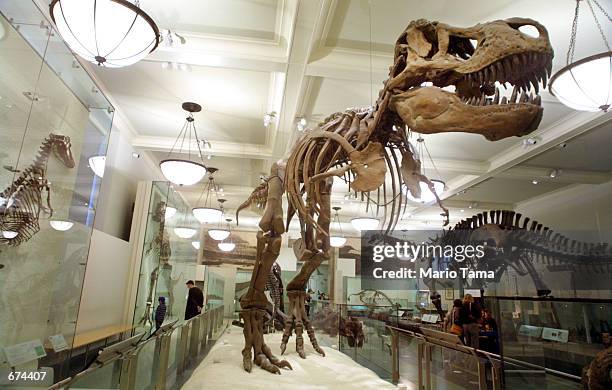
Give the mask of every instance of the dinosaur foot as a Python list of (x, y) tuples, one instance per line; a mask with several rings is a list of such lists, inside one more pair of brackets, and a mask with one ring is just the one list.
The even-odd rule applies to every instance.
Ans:
[[(265, 344), (263, 336), (264, 315), (265, 311), (261, 309), (253, 308), (241, 310), (241, 315), (244, 321), (243, 333), (245, 338), (245, 346), (242, 351), (243, 359), (243, 367), (248, 372), (252, 372), (253, 363), (265, 370), (271, 373), (277, 374), (281, 373), (281, 368), (287, 368), (292, 370), (290, 363), (285, 360), (281, 360), (273, 355), (269, 347)], [(255, 357), (253, 358), (253, 352)]]
[(287, 344), (294, 331), (296, 336), (296, 351), (301, 358), (305, 359), (306, 355), (304, 348), (303, 332), (305, 328), (313, 348), (316, 352), (325, 357), (325, 353), (319, 345), (315, 335), (314, 330), (306, 314), (305, 306), (306, 292), (299, 290), (288, 291), (291, 317), (290, 320), (286, 321), (281, 344), (281, 354), (284, 354), (286, 349)]

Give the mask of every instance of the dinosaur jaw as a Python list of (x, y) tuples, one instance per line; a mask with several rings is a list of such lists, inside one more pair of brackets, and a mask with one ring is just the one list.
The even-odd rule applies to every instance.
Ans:
[(499, 93), (494, 100), (486, 97), (460, 98), (457, 94), (446, 91), (436, 87), (419, 87), (392, 97), (390, 106), (413, 131), (425, 134), (430, 134), (446, 132), (462, 132), (482, 134), (487, 139), (493, 141), (513, 136), (522, 136), (528, 134), (537, 129), (542, 117), (543, 111), (539, 96), (535, 97), (524, 94), (521, 98), (508, 101), (504, 99), (499, 100)]

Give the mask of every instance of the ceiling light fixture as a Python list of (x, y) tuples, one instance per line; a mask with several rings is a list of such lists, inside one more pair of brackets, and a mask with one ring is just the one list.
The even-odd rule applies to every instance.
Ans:
[[(549, 88), (551, 93), (565, 105), (575, 110), (584, 111), (608, 111), (612, 103), (612, 50), (594, 10), (592, 3), (596, 5), (602, 14), (612, 23), (610, 16), (596, 0), (576, 0), (576, 4), (568, 51), (566, 57), (566, 66), (561, 69), (550, 78)], [(607, 51), (586, 57), (574, 62), (574, 55), (580, 5), (581, 2), (586, 2), (591, 12)]]
[(351, 219), (351, 223), (354, 228), (359, 231), (374, 230), (378, 229), (379, 221), (377, 218), (365, 217), (357, 217), (359, 218), (355, 218)]
[(218, 192), (218, 187), (214, 180), (214, 173), (218, 171), (218, 168), (208, 167), (209, 176), (208, 181), (203, 187), (201, 194), (196, 203), (197, 206), (204, 196), (204, 202), (202, 207), (193, 207), (192, 212), (196, 219), (201, 223), (213, 223), (219, 220), (223, 215), (223, 211), (219, 208), (212, 207), (213, 197), (213, 192), (216, 196)]
[(230, 233), (229, 235), (228, 233), (228, 237), (230, 237), (230, 240), (229, 242), (222, 242), (218, 243), (218, 247), (221, 251), (228, 252), (233, 251), (236, 246), (236, 244), (231, 241), (231, 237), (230, 236), (231, 234), (231, 224), (232, 218), (225, 219), (227, 220), (228, 226), (228, 230)]
[(191, 243), (193, 247), (197, 250), (199, 250), (201, 246), (200, 247), (200, 242), (198, 241), (194, 241)]
[[(229, 229), (223, 229), (220, 223), (218, 228), (209, 229), (208, 231), (208, 235), (213, 239), (217, 241), (222, 241), (230, 235), (230, 233)], [(220, 208), (223, 215), (224, 207), (224, 203), (227, 199), (218, 199), (219, 204), (220, 202)]]
[[(202, 108), (199, 104), (190, 102), (184, 102), (181, 107), (189, 113), (185, 122), (166, 159), (162, 160), (159, 165), (162, 172), (166, 179), (175, 184), (182, 185), (192, 185), (200, 181), (206, 173), (206, 168), (203, 162), (202, 151), (200, 145), (201, 143), (211, 145), (208, 141), (199, 139), (194, 122), (193, 113), (202, 111)], [(169, 158), (180, 140), (180, 147), (176, 153), (182, 153), (183, 146), (186, 140), (188, 159), (176, 158)], [(192, 161), (191, 156), (192, 131), (197, 147), (197, 153), (201, 162)]]
[(98, 156), (93, 156), (88, 159), (89, 165), (89, 166), (96, 176), (103, 178), (105, 170), (105, 168), (106, 156), (100, 155)]
[(139, 1), (132, 2), (124, 0), (52, 0), (49, 6), (50, 15), (63, 39), (70, 48), (74, 52), (84, 59), (97, 65), (114, 68), (126, 66), (136, 63), (156, 49), (160, 41), (160, 35), (159, 30), (152, 18), (139, 8)]
[(532, 182), (533, 185), (535, 185), (539, 184), (539, 181), (537, 179), (533, 179)]
[[(427, 204), (434, 201), (441, 195), (445, 188), (445, 183), (441, 180), (433, 179), (429, 181), (433, 184), (434, 195), (428, 184), (422, 181), (419, 182), (420, 191), (421, 193), (419, 198), (415, 197), (409, 190), (406, 185), (402, 184), (402, 190), (406, 195), (408, 199), (414, 202)], [(422, 164), (420, 172), (425, 173), (425, 164), (424, 157), (426, 153), (431, 164), (437, 175), (441, 176), (425, 143), (425, 139), (420, 134), (417, 140), (416, 158), (420, 160)]]
[(329, 241), (330, 239), (330, 246), (335, 247), (343, 247), (347, 240), (343, 235), (342, 228), (339, 218), (338, 211), (341, 210), (341, 207), (336, 206), (332, 208), (335, 212), (334, 216), (334, 220), (337, 224), (340, 234), (339, 236), (333, 236), (335, 235), (330, 236)]
[(176, 227), (173, 229), (175, 234), (179, 237), (185, 239), (191, 238), (197, 233), (196, 229), (185, 227)]
[(301, 132), (302, 132), (306, 129), (307, 123), (307, 122), (306, 118), (302, 117), (298, 117), (296, 126), (298, 131)]
[(562, 171), (559, 169), (552, 169), (549, 173), (549, 177), (552, 178), (556, 178), (560, 175)]
[(264, 125), (266, 128), (275, 120), (276, 116), (276, 112), (274, 110), (273, 112), (267, 113), (264, 116), (263, 121)]
[(50, 220), (49, 222), (51, 227), (55, 230), (58, 231), (62, 232), (70, 230), (73, 227), (74, 223), (69, 221), (61, 220)]

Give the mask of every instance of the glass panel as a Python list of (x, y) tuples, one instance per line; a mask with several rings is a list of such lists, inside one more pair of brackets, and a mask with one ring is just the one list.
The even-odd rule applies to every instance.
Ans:
[(121, 371), (121, 359), (100, 368), (72, 382), (69, 387), (71, 389), (119, 389), (119, 383)]
[(400, 334), (399, 339), (399, 373), (400, 375), (399, 386), (403, 385), (408, 390), (414, 390), (418, 389), (418, 371), (419, 367), (418, 362), (418, 342), (412, 337), (407, 337)]
[(71, 347), (75, 334), (75, 327), (100, 181), (87, 164), (93, 155), (105, 155), (114, 111), (105, 97), (97, 89), (94, 82), (75, 60), (32, 1), (0, 1), (0, 161), (0, 298), (0, 348), (31, 341), (39, 360), (2, 362), (1, 372), (11, 364), (22, 370), (46, 367), (53, 371), (53, 382), (59, 381), (68, 375), (70, 360), (84, 358), (69, 350), (55, 352), (50, 336), (56, 343), (62, 338)]
[(178, 344), (180, 343), (180, 331), (181, 330), (177, 329), (172, 332), (170, 343), (170, 348), (168, 364), (167, 377), (166, 383), (169, 389), (176, 381), (177, 367), (177, 353), (180, 349)]
[(156, 344), (155, 339), (151, 339), (143, 346), (142, 346), (138, 352), (138, 359), (136, 372), (135, 389), (148, 389), (152, 384), (152, 377), (154, 373), (153, 366), (154, 368), (154, 361), (158, 356), (155, 352), (155, 346)]
[(474, 357), (470, 355), (438, 346), (431, 345), (431, 378), (432, 388), (437, 389), (456, 389), (479, 390), (478, 379), (478, 372), (477, 364)]

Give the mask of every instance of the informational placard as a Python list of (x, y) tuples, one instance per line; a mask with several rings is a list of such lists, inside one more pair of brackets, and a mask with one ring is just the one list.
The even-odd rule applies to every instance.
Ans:
[(58, 335), (53, 335), (49, 337), (49, 340), (55, 352), (58, 352), (69, 349), (67, 342), (62, 334), (56, 334)]
[(554, 341), (564, 343), (568, 342), (569, 331), (562, 329), (548, 328), (544, 327), (542, 331), (542, 339), (545, 340)]
[(6, 347), (3, 348), (4, 353), (7, 360), (12, 367), (14, 367), (37, 359), (46, 356), (46, 353), (40, 340), (37, 339)]
[(538, 338), (540, 338), (542, 334), (542, 327), (533, 326), (529, 325), (521, 325), (519, 328), (518, 333), (519, 335), (524, 336)]

